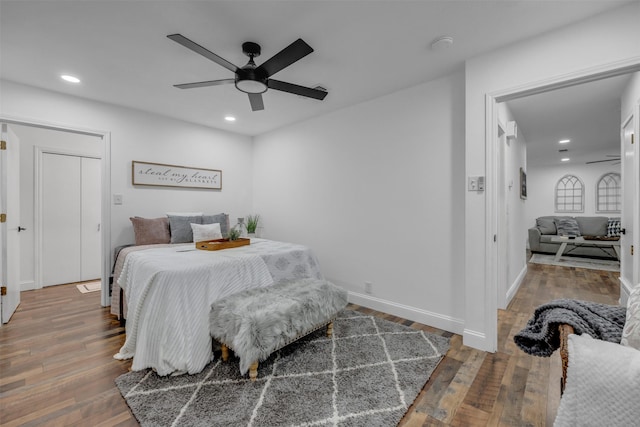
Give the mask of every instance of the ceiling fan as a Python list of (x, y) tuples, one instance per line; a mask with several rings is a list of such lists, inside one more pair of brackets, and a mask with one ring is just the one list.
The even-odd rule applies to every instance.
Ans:
[(252, 111), (264, 110), (262, 95), (268, 89), (273, 89), (319, 100), (323, 100), (328, 93), (325, 89), (311, 88), (269, 78), (273, 75), (314, 51), (303, 39), (298, 39), (259, 66), (253, 60), (261, 54), (261, 48), (259, 44), (252, 42), (246, 42), (242, 44), (243, 53), (249, 57), (248, 63), (242, 67), (238, 67), (203, 47), (180, 34), (170, 34), (168, 38), (235, 73), (233, 78), (173, 85), (178, 88), (186, 89), (234, 83), (237, 89), (248, 94)]
[(593, 161), (586, 162), (586, 164), (590, 164), (606, 162), (616, 162), (611, 164), (614, 164), (612, 165), (618, 164), (620, 163), (621, 157), (620, 155), (605, 155), (605, 157), (610, 157), (610, 159), (605, 159)]

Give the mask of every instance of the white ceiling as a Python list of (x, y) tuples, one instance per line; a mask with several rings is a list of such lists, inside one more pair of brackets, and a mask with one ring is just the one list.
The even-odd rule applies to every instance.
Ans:
[[(393, 0), (203, 1), (46, 0), (0, 0), (0, 78), (68, 94), (143, 110), (248, 135), (256, 135), (443, 76), (462, 67), (466, 59), (526, 38), (552, 30), (620, 6), (631, 0), (529, 1), (525, 0), (417, 1)], [(237, 91), (233, 85), (184, 90), (173, 88), (173, 84), (234, 77), (231, 72), (166, 38), (171, 33), (180, 33), (238, 66), (248, 62), (241, 50), (242, 41), (254, 41), (262, 45), (262, 56), (256, 59), (258, 65), (301, 36), (316, 51), (277, 74), (273, 78), (307, 86), (321, 85), (330, 92), (323, 102), (272, 90), (264, 94), (265, 111), (252, 112), (246, 95)], [(443, 34), (456, 39), (452, 49), (438, 51), (430, 50), (430, 43)], [(72, 85), (58, 79), (63, 72), (82, 78), (82, 84)], [(227, 113), (237, 116), (236, 123), (227, 123), (222, 119)], [(522, 120), (522, 132), (530, 132), (534, 126)]]
[[(563, 164), (560, 159), (564, 157), (571, 159), (564, 165), (577, 164), (607, 159), (606, 155), (620, 155), (621, 95), (630, 78), (630, 74), (583, 84), (518, 99), (506, 102), (518, 125), (518, 133), (523, 135), (527, 145), (527, 167), (557, 166)], [(571, 143), (559, 144), (558, 140), (571, 139)], [(559, 149), (567, 149), (567, 152), (559, 153)]]

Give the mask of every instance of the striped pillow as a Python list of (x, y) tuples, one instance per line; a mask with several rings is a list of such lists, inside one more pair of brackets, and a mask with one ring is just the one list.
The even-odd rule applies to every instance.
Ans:
[(575, 237), (580, 236), (580, 229), (577, 222), (574, 218), (566, 218), (558, 218), (556, 221), (557, 234), (561, 236), (566, 236)]

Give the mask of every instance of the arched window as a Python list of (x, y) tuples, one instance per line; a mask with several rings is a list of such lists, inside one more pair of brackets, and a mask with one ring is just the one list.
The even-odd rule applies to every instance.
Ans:
[(596, 192), (596, 208), (597, 212), (621, 213), (621, 177), (619, 173), (612, 173), (614, 172), (603, 175), (598, 182)]
[(555, 212), (584, 212), (584, 184), (576, 175), (566, 175), (557, 182), (555, 190)]

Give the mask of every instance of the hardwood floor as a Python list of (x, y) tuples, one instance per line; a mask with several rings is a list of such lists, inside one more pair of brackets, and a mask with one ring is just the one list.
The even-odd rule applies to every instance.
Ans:
[[(130, 368), (130, 362), (112, 359), (124, 342), (124, 330), (109, 313), (109, 308), (100, 307), (99, 292), (82, 294), (73, 285), (63, 285), (22, 293), (22, 302), (9, 324), (0, 327), (0, 426), (138, 426), (113, 380)], [(615, 304), (618, 299), (618, 273), (530, 264), (524, 282), (508, 308), (499, 312), (499, 348), (497, 353), (486, 353), (464, 346), (460, 336), (358, 306), (352, 308), (439, 334), (451, 337), (451, 348), (437, 368), (402, 421), (401, 426), (537, 426), (552, 425), (559, 400), (560, 361), (557, 354), (550, 358), (530, 357), (513, 344), (513, 335), (523, 327), (536, 306), (556, 298), (565, 297)]]

